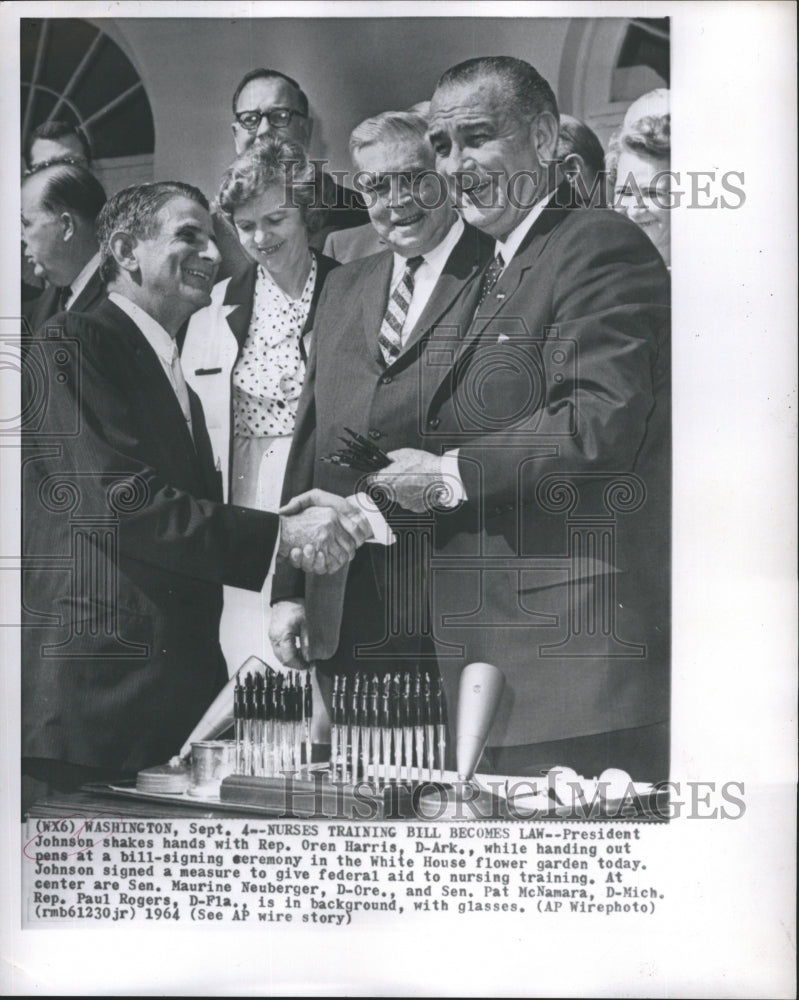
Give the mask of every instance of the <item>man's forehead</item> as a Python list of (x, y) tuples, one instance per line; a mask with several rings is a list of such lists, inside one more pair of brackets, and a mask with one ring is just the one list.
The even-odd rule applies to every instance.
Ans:
[(156, 215), (160, 229), (176, 230), (184, 225), (207, 230), (211, 227), (210, 215), (201, 204), (182, 195), (176, 195), (163, 204)]
[(503, 96), (500, 82), (495, 76), (483, 75), (471, 81), (444, 85), (436, 90), (431, 101), (430, 116), (432, 129), (435, 122), (455, 117), (459, 120), (481, 119), (488, 114), (493, 116), (503, 109)]
[(286, 81), (280, 78), (270, 78), (258, 77), (248, 83), (240, 93), (237, 103), (237, 110), (253, 110), (257, 108), (284, 107), (299, 110), (299, 95), (295, 88)]
[(360, 166), (368, 172), (377, 174), (401, 172), (418, 168), (423, 169), (433, 164), (433, 154), (427, 140), (420, 137), (419, 139), (385, 140), (371, 143), (356, 152), (355, 158)]
[(70, 155), (85, 161), (85, 155), (83, 147), (77, 135), (66, 135), (56, 139), (38, 137), (31, 143), (31, 157), (34, 162), (40, 159), (44, 160), (56, 155)]
[(45, 184), (45, 172), (32, 175), (24, 180), (21, 191), (21, 202), (23, 206), (27, 206), (29, 210), (38, 206)]

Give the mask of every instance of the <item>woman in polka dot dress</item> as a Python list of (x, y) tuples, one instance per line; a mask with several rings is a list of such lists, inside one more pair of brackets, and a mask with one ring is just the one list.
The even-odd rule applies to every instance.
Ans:
[[(201, 397), (218, 467), (225, 480), (225, 496), (232, 503), (264, 510), (277, 510), (302, 382), (315, 308), (325, 277), (337, 262), (308, 247), (308, 236), (324, 221), (319, 182), (301, 147), (269, 139), (252, 147), (226, 170), (216, 203), (232, 222), (251, 264), (214, 287), (211, 305), (192, 316), (180, 356), (186, 379)], [(252, 654), (275, 663), (267, 635), (271, 573), (260, 595), (226, 588), (221, 641), (231, 671)]]

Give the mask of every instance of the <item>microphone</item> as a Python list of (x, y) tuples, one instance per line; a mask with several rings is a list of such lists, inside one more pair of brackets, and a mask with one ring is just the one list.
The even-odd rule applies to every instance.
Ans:
[(501, 670), (488, 663), (476, 662), (468, 665), (463, 669), (460, 679), (456, 736), (456, 767), (459, 780), (468, 781), (472, 778), (487, 742), (490, 729), (496, 714), (504, 688), (505, 678)]

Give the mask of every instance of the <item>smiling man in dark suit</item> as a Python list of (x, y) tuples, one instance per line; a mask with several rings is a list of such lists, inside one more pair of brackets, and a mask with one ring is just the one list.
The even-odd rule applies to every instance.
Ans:
[[(427, 352), (435, 350), (437, 330), (455, 328), (473, 309), (479, 273), (488, 258), (488, 241), (458, 217), (433, 168), (432, 152), (426, 138), (426, 119), (412, 112), (388, 112), (363, 122), (352, 133), (350, 147), (359, 182), (368, 199), (372, 224), (389, 249), (332, 271), (319, 301), (310, 358), (283, 489), (285, 500), (315, 486), (348, 497), (366, 480), (358, 470), (322, 461), (341, 447), (340, 437), (349, 427), (382, 449), (419, 446), (423, 432), (417, 417), (426, 408), (422, 378)], [(361, 668), (375, 673), (422, 664), (436, 671), (427, 600), (425, 551), (429, 549), (432, 521), (399, 511), (396, 518), (389, 505), (385, 512), (398, 540), (393, 546), (364, 546), (351, 565), (321, 582), (304, 579), (286, 564), (276, 570), (270, 633), (275, 651), (284, 663), (299, 666), (313, 658), (323, 674)]]
[(507, 675), (506, 693), (489, 740), (493, 765), (501, 774), (536, 774), (554, 764), (568, 765), (591, 777), (609, 766), (625, 768), (641, 781), (665, 778), (668, 772), (670, 427), (669, 296), (666, 269), (641, 234), (608, 211), (580, 207), (555, 169), (559, 113), (551, 88), (530, 64), (508, 57), (484, 57), (460, 64), (445, 72), (433, 95), (429, 133), (438, 168), (449, 180), (463, 219), (494, 239), (494, 252), (471, 325), (451, 340), (450, 363), (422, 419), (430, 434), (422, 448), (391, 451), (392, 464), (374, 477), (409, 511), (429, 510), (429, 493), (444, 476), (455, 479), (461, 507), (437, 535), (432, 594), (437, 640), (464, 648), (464, 657), (441, 661), (450, 700), (456, 700), (458, 667), (475, 660), (495, 663)]
[(98, 221), (102, 271), (110, 297), (91, 314), (59, 313), (30, 349), (30, 367), (44, 373), (46, 404), (23, 436), (23, 658), (22, 685), (23, 792), (29, 798), (52, 787), (69, 789), (87, 780), (163, 762), (175, 752), (228, 678), (218, 639), (223, 584), (260, 590), (274, 555), (294, 558), (306, 571), (333, 572), (351, 557), (370, 531), (359, 512), (337, 497), (314, 494), (300, 513), (285, 516), (224, 504), (200, 402), (183, 379), (174, 338), (191, 313), (208, 304), (219, 260), (206, 200), (194, 187), (170, 182), (129, 188), (110, 199)]
[(23, 313), (33, 334), (37, 333), (43, 324), (59, 311), (72, 310), (76, 312), (89, 312), (106, 297), (105, 286), (99, 274), (99, 254), (95, 228), (96, 219), (106, 200), (102, 185), (86, 167), (76, 163), (56, 162), (29, 173), (23, 181), (21, 196), (22, 218), (22, 237), (28, 259), (32, 262), (36, 277), (45, 279), (47, 283), (40, 296), (24, 304)]

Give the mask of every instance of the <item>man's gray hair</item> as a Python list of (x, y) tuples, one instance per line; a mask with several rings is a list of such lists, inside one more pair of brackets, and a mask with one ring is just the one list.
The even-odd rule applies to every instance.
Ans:
[(485, 56), (464, 61), (446, 70), (439, 80), (436, 89), (476, 82), (486, 77), (492, 77), (498, 80), (502, 86), (505, 101), (512, 111), (516, 119), (523, 120), (529, 119), (542, 112), (550, 112), (557, 122), (559, 115), (556, 98), (548, 82), (528, 62), (509, 56)]
[(104, 282), (109, 282), (119, 274), (119, 268), (110, 247), (110, 239), (114, 232), (123, 231), (139, 239), (148, 239), (156, 235), (156, 217), (163, 206), (174, 197), (184, 197), (197, 203), (205, 210), (210, 211), (208, 201), (199, 189), (183, 182), (168, 181), (132, 186), (119, 191), (106, 202), (97, 219), (97, 234), (101, 257), (100, 274)]
[(354, 157), (362, 147), (379, 142), (390, 141), (413, 140), (427, 146), (428, 119), (421, 114), (411, 111), (388, 111), (364, 120), (352, 131), (349, 143), (350, 154)]

